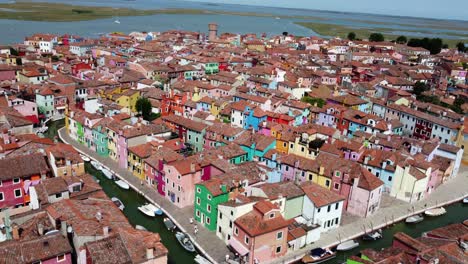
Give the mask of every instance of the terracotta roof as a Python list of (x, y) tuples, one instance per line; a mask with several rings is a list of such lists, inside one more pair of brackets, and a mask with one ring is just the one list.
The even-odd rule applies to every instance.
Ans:
[[(266, 220), (257, 212), (252, 211), (238, 218), (235, 223), (250, 236), (253, 237), (268, 233), (284, 228), (288, 226), (288, 222), (278, 212), (276, 217)], [(261, 204), (264, 201), (260, 201)]]
[(3, 173), (0, 173), (0, 180), (10, 180), (16, 178), (23, 178), (30, 177), (36, 175), (40, 175), (50, 171), (46, 161), (43, 155), (39, 153), (35, 154), (21, 156), (10, 158), (0, 159), (0, 171)]
[(306, 182), (300, 185), (301, 188), (304, 192), (307, 197), (313, 202), (316, 207), (321, 207), (341, 201), (345, 200), (346, 199), (342, 196), (337, 194), (317, 184), (310, 182)]

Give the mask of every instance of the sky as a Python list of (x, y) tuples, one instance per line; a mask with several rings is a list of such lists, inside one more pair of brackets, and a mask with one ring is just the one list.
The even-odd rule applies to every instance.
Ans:
[(313, 9), (350, 12), (355, 12), (404, 16), (410, 16), (431, 18), (446, 19), (468, 20), (468, 0), (393, 0), (389, 1), (367, 0), (277, 0), (188, 0), (191, 1), (218, 3), (271, 6), (305, 9)]

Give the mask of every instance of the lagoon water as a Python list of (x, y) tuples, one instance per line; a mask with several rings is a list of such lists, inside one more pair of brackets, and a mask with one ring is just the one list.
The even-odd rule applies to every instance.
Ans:
[[(71, 33), (87, 37), (92, 37), (104, 33), (117, 31), (128, 33), (134, 31), (161, 31), (177, 29), (206, 32), (208, 23), (218, 23), (220, 32), (280, 34), (285, 31), (298, 36), (311, 36), (317, 34), (311, 30), (293, 23), (298, 21), (323, 22), (360, 28), (373, 27), (384, 28), (391, 32), (397, 32), (408, 30), (418, 32), (413, 35), (447, 38), (460, 38), (440, 33), (445, 32), (468, 35), (468, 21), (448, 20), (438, 20), (419, 18), (402, 17), (323, 11), (302, 9), (293, 9), (249, 6), (241, 5), (217, 4), (171, 0), (109, 0), (105, 1), (89, 0), (80, 1), (70, 0), (34, 0), (30, 2), (50, 2), (74, 4), (89, 6), (103, 6), (122, 7), (140, 9), (153, 9), (176, 8), (190, 9), (217, 10), (232, 12), (247, 12), (291, 16), (306, 16), (311, 19), (262, 17), (212, 14), (194, 15), (183, 14), (179, 15), (165, 14), (137, 17), (119, 17), (121, 24), (116, 24), (112, 18), (89, 21), (71, 22), (46, 22), (10, 20), (0, 19), (0, 44), (6, 44), (20, 42), (28, 35), (39, 32), (47, 32), (59, 34)], [(12, 1), (6, 0), (0, 0), (0, 4)], [(440, 29), (441, 25), (449, 30)]]

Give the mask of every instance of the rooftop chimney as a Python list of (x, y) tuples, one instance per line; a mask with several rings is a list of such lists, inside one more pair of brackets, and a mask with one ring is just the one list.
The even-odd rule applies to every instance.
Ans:
[(109, 227), (108, 226), (104, 226), (103, 229), (103, 235), (104, 237), (108, 237), (109, 235)]
[(20, 236), (19, 238), (19, 226), (16, 224), (15, 223), (12, 227), (12, 236), (14, 240), (19, 240)]
[(150, 247), (146, 248), (146, 256), (147, 260), (153, 259), (154, 257), (154, 248)]

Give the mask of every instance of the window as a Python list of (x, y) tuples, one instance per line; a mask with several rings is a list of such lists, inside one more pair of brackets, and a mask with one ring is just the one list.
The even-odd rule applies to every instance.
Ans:
[(66, 256), (64, 254), (62, 255), (57, 256), (57, 262), (61, 262), (66, 260)]
[(211, 205), (208, 204), (207, 207), (207, 211), (210, 212), (211, 212)]
[(57, 198), (61, 198), (62, 197), (62, 193), (58, 193), (54, 196)]
[(210, 218), (208, 217), (206, 217), (206, 223), (209, 224), (210, 224)]
[(220, 225), (218, 228), (218, 233), (219, 233), (223, 232), (220, 230), (222, 230)]
[(197, 189), (197, 193), (201, 193), (201, 190), (198, 186)]
[(18, 198), (22, 196), (22, 194), (21, 189), (15, 189), (14, 192), (15, 198)]
[(272, 218), (274, 218), (275, 214), (274, 213), (270, 213), (269, 216), (270, 220)]
[(236, 226), (234, 232), (236, 236), (237, 236), (239, 232), (237, 227)]
[(200, 205), (201, 201), (200, 203), (200, 199), (201, 198), (197, 197), (197, 205)]
[(339, 206), (339, 203), (336, 203), (335, 206), (335, 210), (338, 210)]
[(232, 221), (229, 222), (229, 227), (232, 228)]
[(2, 181), (0, 179), (0, 186), (2, 186)]
[(330, 180), (326, 180), (325, 185), (327, 186), (325, 187), (330, 187)]
[(4, 200), (4, 196), (3, 192), (0, 192), (0, 201), (3, 201)]
[(246, 244), (248, 245), (249, 243), (249, 237), (245, 235), (245, 241), (244, 239), (245, 243)]
[(13, 179), (13, 184), (17, 184), (20, 183), (20, 178), (17, 178)]
[(338, 183), (334, 183), (334, 188), (335, 190), (339, 190), (340, 186), (340, 184)]
[(219, 215), (219, 219), (222, 219), (222, 213), (220, 211)]
[(277, 254), (281, 252), (281, 246), (277, 246), (276, 248), (276, 252)]
[(389, 180), (391, 183), (392, 179), (392, 176), (389, 176), (388, 178), (388, 182)]
[(338, 216), (336, 219), (335, 217), (335, 224), (338, 224), (339, 220)]
[(200, 217), (200, 212), (197, 208), (196, 212), (196, 216), (199, 217)]
[(330, 212), (331, 210), (331, 205), (328, 205), (327, 210), (327, 212)]
[(283, 232), (281, 231), (276, 234), (276, 239), (278, 240), (283, 238)]
[(208, 201), (209, 200), (213, 199), (212, 198), (212, 197), (209, 193), (207, 196)]
[(321, 209), (322, 208), (318, 208), (317, 213), (320, 213)]

